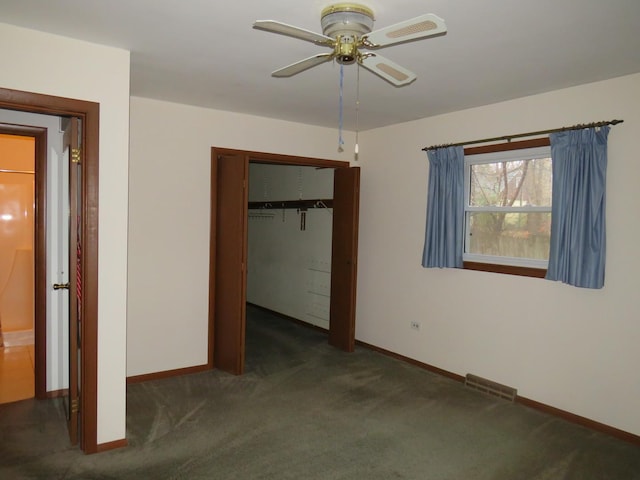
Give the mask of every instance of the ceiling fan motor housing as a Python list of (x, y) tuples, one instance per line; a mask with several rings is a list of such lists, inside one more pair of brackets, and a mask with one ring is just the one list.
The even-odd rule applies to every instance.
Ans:
[(351, 3), (340, 3), (328, 7), (323, 10), (321, 14), (321, 21), (322, 29), (324, 34), (337, 40), (335, 47), (335, 57), (337, 62), (341, 64), (351, 64), (355, 62), (357, 57), (359, 39), (365, 34), (371, 32), (374, 20), (374, 15), (372, 10), (362, 5)]

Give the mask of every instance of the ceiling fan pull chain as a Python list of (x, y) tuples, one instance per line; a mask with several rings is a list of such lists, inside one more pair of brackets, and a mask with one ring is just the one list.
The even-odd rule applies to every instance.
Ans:
[(338, 152), (344, 152), (343, 147), (344, 143), (343, 136), (343, 87), (344, 71), (342, 63), (340, 66), (339, 98), (339, 139)]

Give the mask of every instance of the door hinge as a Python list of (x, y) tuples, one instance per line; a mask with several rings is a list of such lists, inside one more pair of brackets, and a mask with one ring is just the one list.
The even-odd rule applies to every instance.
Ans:
[(79, 149), (74, 148), (72, 149), (71, 150), (71, 159), (72, 163), (79, 164), (81, 163), (81, 150)]
[(71, 412), (74, 413), (79, 413), (80, 409), (79, 400), (79, 398), (74, 398), (71, 402)]

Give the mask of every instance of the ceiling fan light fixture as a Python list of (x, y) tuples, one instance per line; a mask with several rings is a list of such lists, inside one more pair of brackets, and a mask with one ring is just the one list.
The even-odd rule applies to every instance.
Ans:
[(313, 67), (333, 60), (342, 65), (358, 64), (397, 87), (410, 84), (417, 78), (416, 74), (379, 55), (365, 50), (376, 50), (401, 43), (443, 35), (447, 30), (444, 20), (436, 15), (428, 13), (372, 31), (374, 20), (373, 10), (361, 4), (344, 2), (327, 6), (321, 12), (321, 23), (323, 34), (273, 20), (258, 20), (253, 24), (254, 28), (288, 36), (313, 43), (317, 45), (331, 48), (332, 52), (309, 57), (272, 72), (273, 77), (289, 77)]
[(338, 35), (352, 35), (359, 38), (363, 35), (372, 31), (374, 20), (374, 14), (372, 10), (365, 6), (353, 3), (341, 3), (326, 7), (321, 13), (321, 24), (324, 35), (335, 38)]

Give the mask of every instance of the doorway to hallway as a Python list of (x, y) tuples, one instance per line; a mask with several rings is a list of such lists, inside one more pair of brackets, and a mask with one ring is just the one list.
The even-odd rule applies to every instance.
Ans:
[(28, 135), (7, 134), (0, 124), (0, 403), (6, 403), (35, 397), (34, 312), (35, 299), (34, 262), (34, 232), (35, 220), (34, 215), (35, 193), (35, 150), (36, 138)]
[[(82, 318), (82, 328), (78, 334), (78, 340), (83, 348), (78, 355), (70, 355), (70, 363), (78, 362), (79, 391), (83, 393), (76, 402), (69, 402), (69, 414), (78, 416), (80, 424), (77, 439), (71, 434), (72, 443), (78, 442), (82, 450), (88, 453), (98, 452), (97, 433), (97, 353), (98, 327), (97, 322), (98, 302), (98, 185), (99, 173), (98, 168), (99, 104), (91, 102), (0, 88), (0, 109), (38, 113), (78, 119), (82, 122), (83, 128), (77, 139), (82, 139), (82, 149), (78, 151), (77, 164), (82, 166), (82, 174), (79, 178), (82, 193), (77, 198), (81, 205), (83, 214), (80, 219), (78, 232), (83, 240), (82, 249), (78, 249), (78, 263), (77, 278), (82, 279), (82, 302), (78, 303), (79, 319)], [(35, 289), (37, 298), (45, 298), (47, 289), (53, 286), (47, 284), (45, 276), (37, 276), (40, 267), (36, 267)], [(38, 347), (39, 338), (36, 334), (35, 342), (36, 378), (38, 374), (38, 364), (46, 364), (46, 345), (42, 352)], [(46, 323), (46, 305), (36, 301), (36, 323), (41, 321)], [(36, 214), (39, 231), (46, 231), (46, 216)], [(46, 257), (43, 244), (36, 248), (36, 259)], [(70, 432), (74, 431), (70, 424)]]

